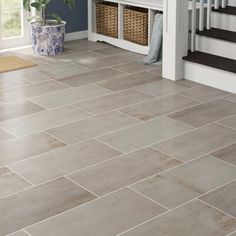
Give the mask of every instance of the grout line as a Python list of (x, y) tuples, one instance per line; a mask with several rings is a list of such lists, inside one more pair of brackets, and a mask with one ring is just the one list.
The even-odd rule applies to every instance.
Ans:
[(24, 229), (21, 230), (24, 231), (27, 235), (32, 236), (31, 234)]
[[(48, 136), (53, 137), (51, 138), (55, 139), (60, 142), (66, 145), (67, 146), (64, 146), (60, 148), (55, 149), (44, 153), (33, 156), (34, 157), (35, 157), (48, 153), (61, 149), (65, 148), (66, 147), (73, 145), (69, 143), (60, 139), (61, 138), (55, 137), (55, 136), (51, 134), (46, 131), (42, 131), (42, 133), (46, 134)], [(26, 160), (26, 159), (25, 159), (18, 161), (18, 162)], [(32, 158), (30, 158), (28, 159), (27, 157), (27, 161), (28, 160)]]
[[(210, 157), (215, 159), (223, 163), (233, 167), (236, 167), (236, 165), (233, 164), (229, 162), (225, 161), (210, 154), (207, 155), (210, 156)], [(227, 147), (230, 146), (229, 144)], [(231, 145), (232, 145), (232, 144), (231, 143)]]
[(236, 231), (234, 231), (230, 233), (225, 236), (230, 236), (234, 234), (235, 232), (236, 234)]
[(69, 177), (67, 176), (62, 176), (64, 177), (78, 186), (84, 189), (88, 192), (95, 196), (97, 197), (95, 198), (99, 198), (101, 197), (92, 191), (81, 185), (80, 184)]
[[(215, 122), (220, 125), (225, 127), (234, 131), (236, 131), (236, 129), (223, 123), (221, 123), (217, 121)], [(227, 119), (227, 118), (226, 117), (226, 119)]]
[(145, 198), (154, 203), (160, 206), (166, 210), (166, 211), (170, 211), (171, 210), (162, 204), (158, 202), (157, 202), (154, 200), (143, 194), (129, 186), (127, 188), (133, 191), (139, 195), (140, 195)]

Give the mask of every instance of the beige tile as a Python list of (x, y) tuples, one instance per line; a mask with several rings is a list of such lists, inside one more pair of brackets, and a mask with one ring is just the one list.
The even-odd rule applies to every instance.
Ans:
[(0, 127), (4, 128), (12, 133), (18, 137), (28, 135), (35, 133), (61, 125), (78, 120), (85, 118), (89, 116), (88, 114), (82, 111), (70, 106), (66, 106), (66, 107), (51, 109), (52, 110), (47, 110), (37, 113), (23, 117), (18, 118), (11, 120), (0, 122)]
[(234, 129), (236, 129), (236, 115), (234, 116), (232, 116), (223, 120), (218, 123), (220, 123), (224, 125), (226, 125), (233, 128)]
[(82, 63), (79, 64), (93, 70), (98, 69), (105, 68), (121, 64), (127, 63), (133, 61), (134, 61), (140, 58), (140, 55), (136, 54), (126, 53), (121, 53), (123, 54), (119, 54), (103, 58), (86, 61)]
[(150, 73), (152, 73), (162, 76), (162, 66), (153, 66), (152, 69), (149, 70)]
[(195, 87), (185, 91), (181, 92), (181, 94), (191, 97), (195, 99), (197, 99), (201, 101), (205, 101), (205, 102), (216, 99), (220, 97), (226, 96), (230, 94), (231, 93), (225, 92), (225, 91), (214, 88), (207, 86), (202, 85), (202, 86)]
[(109, 56), (123, 53), (127, 53), (127, 51), (116, 47), (107, 47), (109, 48), (104, 48), (96, 50), (94, 51), (98, 53), (99, 53), (103, 55)]
[(40, 106), (35, 104), (29, 101), (23, 101), (21, 102), (5, 104), (0, 105), (0, 121), (4, 121), (10, 119), (16, 118), (22, 116), (28, 115), (34, 113), (39, 112), (45, 110)]
[(8, 236), (28, 236), (30, 235), (25, 232), (26, 231), (21, 230), (19, 231), (18, 231), (14, 233), (7, 235)]
[(197, 200), (195, 200), (162, 216), (155, 219), (132, 230), (127, 233), (121, 235), (128, 236), (142, 236), (146, 235), (151, 236), (196, 236), (202, 235), (207, 236), (224, 236), (236, 229), (236, 220), (233, 218)]
[(28, 136), (21, 138), (11, 140), (6, 142), (0, 143), (0, 166), (5, 165), (31, 157), (37, 155), (60, 148), (65, 146), (65, 144), (45, 134), (33, 134), (35, 135)]
[(97, 163), (103, 161), (113, 158), (121, 154), (121, 153), (97, 141), (93, 140), (90, 140), (85, 142), (69, 146), (64, 148), (40, 155), (35, 158), (27, 160), (10, 165), (10, 167), (22, 176), (26, 178), (32, 182), (32, 183), (37, 184), (50, 180), (81, 169)]
[(206, 156), (204, 157), (180, 166), (176, 168), (139, 183), (131, 187), (143, 194), (158, 202), (159, 202), (170, 209), (176, 207), (201, 195), (230, 181), (236, 177), (236, 167), (231, 166), (223, 163), (213, 158)]
[(0, 74), (0, 91), (4, 91), (8, 89), (12, 89), (18, 87), (27, 86), (25, 85), (30, 85), (31, 83), (16, 76), (1, 76)]
[(234, 181), (230, 183), (220, 188), (219, 188), (212, 192), (207, 194), (200, 198), (200, 199), (209, 204), (235, 217), (236, 217), (236, 181)]
[(58, 91), (67, 88), (67, 86), (62, 84), (55, 81), (51, 81), (49, 82), (45, 82), (17, 88), (0, 92), (0, 100), (6, 102), (16, 102), (20, 100), (23, 100), (28, 98), (45, 94)]
[(58, 106), (67, 105), (85, 100), (91, 99), (97, 97), (110, 93), (106, 90), (102, 88), (96, 87), (92, 85), (86, 85), (76, 88), (69, 88), (62, 91), (37, 97), (31, 99), (31, 101), (35, 102), (40, 105), (47, 108), (53, 108)]
[(236, 232), (235, 232), (231, 234), (228, 235), (231, 236), (236, 236)]
[(232, 102), (221, 99), (220, 99), (209, 102), (187, 109), (183, 111), (177, 112), (170, 115), (168, 116), (170, 117), (195, 127), (199, 127), (224, 118), (231, 115), (236, 114), (236, 104)]
[(106, 68), (104, 69), (100, 69), (85, 73), (69, 77), (61, 79), (59, 81), (73, 87), (75, 87), (92, 83), (104, 80), (112, 79), (117, 78), (124, 75), (124, 73), (118, 71), (110, 68)]
[(0, 128), (0, 142), (7, 141), (14, 138), (13, 136)]
[(154, 74), (152, 74), (148, 72), (141, 72), (137, 73), (128, 75), (115, 79), (99, 82), (98, 85), (103, 87), (114, 91), (118, 91), (131, 88), (134, 87), (152, 82), (158, 81), (158, 80), (162, 79), (162, 78)]
[(44, 235), (51, 236), (55, 235), (60, 236), (77, 236), (79, 231), (79, 235), (94, 236), (110, 236), (115, 235), (160, 214), (165, 211), (162, 207), (148, 200), (128, 189), (126, 189), (100, 199), (93, 202), (72, 210), (66, 213), (28, 228), (27, 231), (33, 236), (40, 236)]
[(91, 190), (98, 195), (104, 195), (124, 187), (155, 174), (164, 170), (175, 166), (181, 164), (181, 162), (177, 160), (171, 158), (161, 153), (150, 148), (146, 148), (124, 155), (120, 158), (106, 162), (90, 168), (69, 175), (69, 177), (83, 186)]
[(179, 84), (181, 84), (186, 86), (190, 88), (193, 87), (200, 86), (201, 84), (188, 80), (184, 79), (181, 79), (176, 82)]
[(42, 185), (40, 185), (4, 199), (0, 200), (0, 209), (1, 213), (0, 218), (0, 231), (1, 235), (14, 232), (25, 227), (48, 218), (50, 217), (87, 202), (95, 198), (93, 195), (65, 178), (61, 178)]
[(233, 94), (229, 96), (224, 98), (225, 99), (236, 103), (236, 94)]
[(139, 122), (135, 119), (128, 117), (127, 116), (117, 112), (110, 112), (100, 115), (96, 116), (83, 120), (66, 125), (56, 128), (48, 130), (48, 133), (52, 134), (52, 135), (72, 144), (78, 142), (84, 141), (84, 140), (96, 137), (106, 133), (138, 123)]
[(191, 129), (190, 127), (180, 123), (164, 117), (155, 119), (120, 131), (114, 132), (110, 134), (101, 137), (98, 139), (114, 147), (123, 152), (128, 152), (154, 143), (170, 137), (178, 135)]
[(169, 94), (172, 94), (189, 88), (189, 86), (187, 86), (178, 82), (174, 82), (169, 80), (164, 79), (153, 83), (151, 83), (140, 86), (137, 89), (140, 91), (145, 92), (154, 96), (157, 97)]
[(236, 157), (235, 159), (236, 153), (236, 143), (233, 144), (216, 151), (210, 154), (213, 156), (217, 158), (230, 163), (236, 165)]
[[(148, 65), (144, 65), (137, 62), (130, 62), (132, 63), (128, 63), (113, 67), (113, 68), (123, 72), (126, 73), (136, 73), (138, 72), (150, 70), (150, 73), (151, 71), (153, 74), (153, 70), (152, 72), (151, 69), (155, 68), (154, 66)], [(160, 75), (162, 74), (157, 74)]]
[(40, 71), (41, 72), (35, 73), (29, 73), (23, 76), (22, 77), (26, 79), (26, 80), (32, 82), (30, 83), (35, 83), (46, 82), (52, 80), (52, 76), (49, 75), (45, 73)]
[[(22, 178), (11, 171), (7, 168), (1, 167), (3, 168), (0, 168), (0, 199), (7, 196), (7, 195), (15, 193), (19, 191), (21, 191), (32, 186), (31, 184)], [(2, 171), (3, 174), (1, 174)], [(3, 169), (5, 170), (2, 170)]]
[(141, 104), (131, 106), (121, 109), (121, 111), (137, 118), (144, 121), (163, 115), (176, 111), (181, 110), (198, 104), (200, 103), (193, 100), (177, 94), (166, 96), (163, 97), (148, 101)]
[(104, 113), (105, 112), (116, 109), (126, 106), (144, 101), (153, 98), (152, 96), (143, 93), (135, 90), (130, 89), (132, 90), (128, 90), (113, 94), (104, 96), (102, 97), (87, 101), (76, 104), (77, 106), (86, 110), (94, 114)]
[(232, 130), (217, 124), (213, 124), (197, 129), (185, 134), (176, 137), (165, 141), (155, 145), (153, 147), (165, 152), (179, 159), (184, 161), (188, 161), (195, 158), (206, 154), (222, 147), (236, 141), (236, 132)]
[(55, 79), (59, 79), (75, 75), (87, 72), (91, 71), (90, 70), (80, 65), (75, 64), (71, 64), (71, 65), (64, 66), (52, 68), (47, 69), (49, 70), (44, 70), (48, 75), (53, 77)]

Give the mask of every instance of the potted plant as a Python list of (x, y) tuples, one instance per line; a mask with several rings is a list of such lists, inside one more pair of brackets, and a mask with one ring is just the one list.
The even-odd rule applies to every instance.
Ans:
[[(57, 14), (52, 13), (48, 15), (47, 7), (51, 0), (23, 0), (24, 9), (30, 12), (34, 8), (38, 14), (35, 16), (30, 18), (31, 24), (30, 22), (31, 32), (31, 39), (34, 52), (38, 55), (57, 55), (63, 52), (64, 48), (65, 28), (66, 22), (61, 19)], [(75, 5), (75, 0), (62, 0), (68, 7), (72, 9)]]

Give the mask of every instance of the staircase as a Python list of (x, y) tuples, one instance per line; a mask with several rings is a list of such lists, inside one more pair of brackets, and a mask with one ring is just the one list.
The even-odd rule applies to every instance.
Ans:
[[(220, 1), (216, 0), (213, 6), (212, 1), (208, 0), (208, 5), (206, 10), (204, 1), (200, 0), (201, 7), (198, 11), (196, 8), (196, 0), (192, 0), (193, 6), (191, 24), (191, 50), (188, 51), (188, 55), (182, 58), (185, 60), (184, 66), (185, 79), (193, 81), (224, 90), (234, 93), (236, 93), (236, 8), (235, 4), (236, 0), (232, 0), (228, 2), (224, 0)], [(196, 22), (198, 18), (200, 22)]]

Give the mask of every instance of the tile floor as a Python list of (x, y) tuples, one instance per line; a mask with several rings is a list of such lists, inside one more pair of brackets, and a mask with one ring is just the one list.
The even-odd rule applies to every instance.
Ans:
[(37, 57), (32, 54), (31, 49), (13, 52), (18, 55), (33, 60), (39, 66), (12, 72), (0, 74), (0, 236), (119, 236), (223, 236), (236, 235), (236, 95), (184, 80), (174, 82), (161, 78), (161, 67), (140, 65), (136, 61), (143, 56), (119, 49), (103, 43), (94, 43), (84, 40), (67, 43), (65, 52), (60, 57)]

